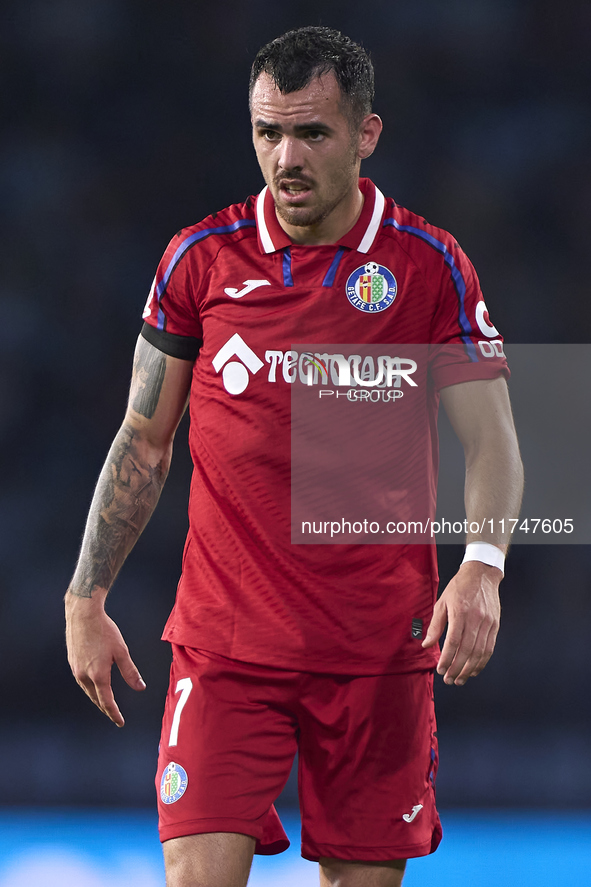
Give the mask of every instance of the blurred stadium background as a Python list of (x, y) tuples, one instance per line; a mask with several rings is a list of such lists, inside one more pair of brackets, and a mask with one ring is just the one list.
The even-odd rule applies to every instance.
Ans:
[[(455, 234), (477, 267), (495, 325), (513, 343), (577, 343), (590, 341), (589, 260), (591, 232), (591, 5), (583, 0), (383, 0), (361, 4), (346, 0), (254, 0), (211, 5), (196, 0), (8, 0), (0, 7), (1, 198), (0, 453), (5, 469), (0, 491), (0, 754), (5, 763), (1, 822), (0, 887), (164, 884), (153, 811), (153, 776), (170, 652), (158, 639), (174, 597), (185, 531), (189, 464), (185, 431), (179, 430), (175, 461), (159, 509), (118, 582), (109, 604), (149, 688), (136, 696), (115, 676), (116, 691), (128, 725), (119, 732), (82, 695), (68, 672), (63, 637), (62, 596), (71, 574), (93, 485), (124, 410), (133, 349), (144, 303), (161, 253), (175, 230), (261, 189), (262, 182), (251, 145), (246, 98), (250, 61), (260, 45), (293, 26), (320, 23), (339, 28), (369, 48), (377, 71), (376, 110), (386, 121), (381, 146), (364, 168), (386, 194)], [(591, 843), (591, 761), (588, 680), (591, 625), (591, 558), (588, 546), (514, 547), (503, 587), (504, 619), (496, 654), (483, 675), (461, 690), (437, 686), (442, 766), (437, 787), (449, 838), (433, 858), (416, 864), (444, 884), (448, 865), (456, 884), (488, 884), (502, 853), (517, 853), (503, 884), (588, 884)], [(304, 884), (310, 875), (272, 875), (261, 859), (251, 883)], [(447, 545), (441, 552), (442, 582), (453, 574), (461, 548)], [(294, 832), (295, 786), (291, 781), (281, 799)], [(575, 866), (557, 879), (552, 853)]]

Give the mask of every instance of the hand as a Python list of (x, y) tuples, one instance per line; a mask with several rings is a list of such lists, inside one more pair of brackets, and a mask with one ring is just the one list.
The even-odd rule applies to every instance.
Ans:
[(457, 573), (447, 586), (435, 605), (433, 617), (422, 645), (425, 649), (432, 646), (440, 639), (447, 623), (448, 631), (436, 671), (443, 676), (446, 684), (464, 685), (467, 679), (480, 673), (490, 658), (494, 649), (500, 621), (500, 605), (498, 587), (503, 576), (501, 570), (476, 561), (470, 561), (462, 565)]
[(68, 593), (66, 597), (66, 640), (68, 652), (68, 661), (76, 681), (97, 707), (119, 727), (124, 726), (124, 720), (116, 703), (111, 686), (111, 667), (116, 663), (126, 683), (134, 690), (144, 690), (146, 686), (130, 656), (128, 649), (117, 626), (107, 615), (102, 601), (95, 598), (84, 598)]

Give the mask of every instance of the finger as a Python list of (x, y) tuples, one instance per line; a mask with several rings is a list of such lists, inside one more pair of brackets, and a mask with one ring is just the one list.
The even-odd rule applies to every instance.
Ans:
[(451, 620), (446, 639), (437, 668), (438, 673), (444, 675), (444, 683), (453, 684), (463, 668), (473, 651), (478, 634), (478, 627), (470, 625), (465, 618), (460, 620)]
[(98, 698), (94, 687), (94, 683), (90, 679), (86, 678), (76, 678), (77, 683), (96, 706), (100, 708)]
[(119, 726), (124, 726), (124, 720), (116, 704), (109, 683), (108, 686), (108, 691), (99, 693), (95, 684), (91, 678), (76, 678), (76, 681), (90, 699), (99, 709), (104, 714), (115, 723)]
[(115, 661), (125, 682), (133, 689), (138, 691), (142, 691), (146, 689), (146, 685), (137, 667), (131, 658), (127, 647), (124, 647), (120, 653), (115, 657)]
[(99, 707), (103, 713), (119, 727), (123, 727), (125, 722), (123, 717), (116, 703), (111, 686), (110, 681), (99, 682), (95, 680), (95, 685)]
[(448, 672), (449, 677), (453, 679), (449, 683), (454, 683), (458, 686), (463, 686), (472, 674), (478, 674), (489, 659), (484, 659), (484, 652), (486, 648), (487, 640), (490, 633), (490, 624), (483, 622), (480, 626), (471, 651), (464, 650), (465, 655), (460, 655), (452, 664)]
[(499, 622), (494, 622), (491, 626), (486, 639), (483, 652), (480, 660), (473, 669), (468, 677), (476, 677), (484, 668), (490, 659), (494, 650), (499, 629)]
[[(485, 617), (482, 621), (479, 628), (477, 637), (472, 650), (459, 673), (455, 678), (455, 684), (460, 686), (464, 684), (468, 678), (477, 676), (487, 664), (493, 653), (499, 628), (499, 622), (492, 617)], [(450, 675), (454, 673), (456, 663), (454, 662), (450, 671)]]
[(462, 639), (462, 630), (461, 626), (455, 626), (450, 624), (437, 666), (437, 673), (448, 677), (447, 673), (458, 653)]
[(423, 649), (433, 646), (439, 639), (443, 633), (447, 620), (447, 608), (441, 600), (436, 603), (431, 621), (427, 630), (427, 634), (422, 644)]

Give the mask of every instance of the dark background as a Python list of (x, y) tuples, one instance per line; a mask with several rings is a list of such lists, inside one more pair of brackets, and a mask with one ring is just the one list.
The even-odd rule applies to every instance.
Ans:
[[(0, 279), (0, 584), (0, 748), (13, 804), (151, 804), (160, 715), (167, 684), (169, 650), (158, 638), (173, 601), (186, 525), (189, 467), (185, 425), (178, 434), (174, 467), (157, 512), (118, 581), (108, 604), (149, 687), (137, 696), (115, 676), (116, 693), (128, 725), (120, 732), (97, 711), (74, 684), (65, 659), (62, 606), (95, 480), (124, 410), (133, 348), (154, 271), (168, 239), (180, 228), (261, 189), (262, 181), (250, 143), (246, 87), (251, 59), (261, 45), (291, 27), (319, 23), (339, 28), (370, 49), (377, 73), (376, 110), (386, 122), (379, 150), (363, 167), (384, 192), (457, 236), (477, 267), (494, 323), (511, 343), (588, 343), (591, 327), (588, 266), (591, 188), (591, 4), (569, 0), (412, 0), (380, 2), (274, 2), (270, 0), (208, 4), (186, 0), (37, 0), (2, 4), (0, 11), (0, 205), (2, 268)], [(503, 587), (504, 619), (497, 650), (485, 673), (462, 689), (438, 686), (441, 755), (440, 796), (442, 805), (588, 805), (591, 794), (589, 663), (591, 559), (587, 546), (514, 547)], [(462, 549), (448, 546), (441, 553), (442, 580), (452, 577)]]

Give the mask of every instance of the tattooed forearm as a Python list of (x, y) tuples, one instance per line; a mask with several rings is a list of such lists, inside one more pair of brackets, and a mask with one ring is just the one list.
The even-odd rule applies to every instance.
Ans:
[(124, 424), (114, 441), (96, 487), (84, 536), (80, 557), (69, 591), (76, 596), (91, 597), (95, 589), (109, 589), (129, 552), (144, 528), (156, 505), (166, 478), (170, 461), (169, 452), (155, 465), (149, 463), (148, 450), (141, 437), (130, 425)]
[(149, 420), (153, 417), (160, 397), (166, 369), (166, 355), (160, 351), (149, 346), (147, 342), (140, 340), (136, 352), (134, 363), (134, 373), (130, 398), (131, 405), (135, 411)]

